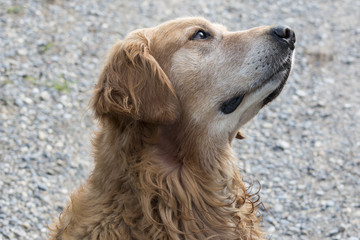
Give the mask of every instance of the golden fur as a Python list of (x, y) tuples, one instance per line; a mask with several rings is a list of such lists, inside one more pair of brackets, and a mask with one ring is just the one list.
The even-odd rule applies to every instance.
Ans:
[[(272, 81), (261, 83), (255, 81), (283, 62), (291, 62), (292, 51), (282, 50), (269, 34), (270, 27), (261, 27), (241, 32), (228, 32), (223, 26), (212, 24), (201, 18), (187, 18), (167, 22), (157, 27), (135, 31), (114, 46), (97, 83), (91, 104), (100, 127), (93, 142), (95, 167), (86, 184), (73, 194), (67, 207), (52, 228), (50, 239), (190, 239), (263, 239), (264, 235), (260, 229), (258, 213), (253, 196), (249, 194), (242, 181), (230, 143), (238, 133), (239, 128), (256, 114), (263, 106), (263, 100), (271, 94), (278, 95), (288, 75), (288, 71), (278, 72)], [(244, 93), (244, 100), (232, 114), (223, 114), (219, 109), (221, 103), (237, 93)], [(195, 37), (200, 28), (212, 36), (203, 40)], [(258, 59), (265, 61), (265, 55), (272, 62), (258, 71)], [(281, 60), (282, 51), (285, 58)]]

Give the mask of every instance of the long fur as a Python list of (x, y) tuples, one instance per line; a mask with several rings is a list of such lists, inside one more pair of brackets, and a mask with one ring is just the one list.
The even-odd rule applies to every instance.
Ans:
[[(186, 239), (264, 239), (258, 224), (259, 220), (257, 208), (258, 199), (249, 193), (244, 185), (236, 165), (234, 154), (230, 148), (222, 148), (213, 143), (211, 139), (199, 138), (204, 134), (203, 130), (195, 127), (181, 115), (181, 105), (169, 80), (149, 50), (149, 40), (144, 34), (134, 33), (114, 47), (96, 86), (91, 104), (100, 125), (93, 142), (95, 167), (86, 184), (71, 196), (71, 200), (64, 212), (52, 228), (50, 239), (171, 239), (175, 240)], [(176, 129), (176, 136), (168, 132), (172, 128)]]
[(225, 152), (220, 155), (209, 159), (205, 159), (203, 163), (196, 162), (196, 159), (189, 159), (176, 166), (167, 166), (157, 159), (157, 149), (151, 143), (154, 139), (139, 138), (137, 129), (148, 131), (150, 135), (155, 134), (144, 126), (137, 126), (129, 124), (121, 130), (110, 127), (103, 127), (94, 140), (96, 166), (92, 175), (85, 186), (72, 196), (70, 205), (60, 219), (61, 223), (54, 232), (53, 239), (255, 239), (260, 238), (261, 234), (258, 228), (255, 205), (245, 187), (237, 169), (231, 152)]

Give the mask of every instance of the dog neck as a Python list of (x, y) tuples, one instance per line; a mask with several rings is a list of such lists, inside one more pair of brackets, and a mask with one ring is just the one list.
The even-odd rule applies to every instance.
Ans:
[(158, 229), (163, 226), (171, 227), (162, 231), (174, 234), (181, 232), (197, 232), (199, 238), (204, 238), (216, 235), (230, 236), (249, 235), (252, 227), (258, 220), (252, 212), (256, 209), (241, 180), (240, 175), (234, 163), (234, 159), (231, 149), (225, 149), (217, 155), (208, 149), (207, 154), (200, 152), (190, 155), (182, 153), (181, 145), (175, 145), (177, 137), (172, 132), (150, 125), (133, 122), (119, 127), (103, 127), (94, 140), (95, 169), (89, 181), (90, 185), (101, 194), (107, 192), (114, 194), (105, 194), (113, 197), (107, 201), (122, 203), (124, 209), (118, 214), (123, 215), (130, 212), (138, 212), (140, 206), (142, 215), (128, 215), (124, 216), (130, 224), (134, 224), (141, 229)]

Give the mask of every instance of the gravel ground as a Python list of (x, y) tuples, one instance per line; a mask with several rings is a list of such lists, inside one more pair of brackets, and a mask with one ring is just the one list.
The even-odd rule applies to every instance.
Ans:
[(0, 235), (0, 239), (46, 239), (48, 233), (47, 226), (61, 212), (70, 192), (84, 182), (92, 167), (90, 140), (95, 124), (87, 107), (92, 88), (100, 71), (106, 52), (115, 41), (134, 29), (153, 26), (167, 20), (182, 16), (202, 16), (225, 25), (231, 30), (238, 30), (266, 24), (285, 24), (291, 26), (297, 33), (297, 51), (295, 69), (282, 95), (247, 125), (243, 132), (246, 138), (235, 145), (240, 160), (239, 164), (247, 181), (259, 181), (262, 186), (262, 200), (265, 206), (263, 226), (269, 233), (268, 239), (336, 239), (359, 240), (360, 232), (360, 117), (360, 1), (294, 1), (286, 0), (274, 1), (189, 1), (170, 0), (166, 3), (157, 1), (98, 1), (94, 0), (64, 1), (57, 0), (21, 1), (0, 0)]

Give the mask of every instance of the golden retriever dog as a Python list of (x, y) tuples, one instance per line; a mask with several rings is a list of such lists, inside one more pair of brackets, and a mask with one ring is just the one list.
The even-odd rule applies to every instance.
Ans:
[(264, 239), (265, 235), (259, 227), (258, 196), (251, 194), (245, 186), (236, 164), (236, 158), (231, 146), (235, 137), (240, 138), (239, 129), (280, 93), (291, 71), (295, 40), (295, 34), (290, 28), (282, 26), (274, 27), (265, 26), (237, 32), (229, 32), (222, 25), (213, 24), (202, 18), (184, 18), (167, 22), (155, 27), (134, 31), (113, 47), (96, 86), (91, 105), (100, 126), (93, 142), (95, 167), (86, 184), (71, 196), (71, 201), (51, 230), (51, 239), (136, 239), (140, 240), (155, 239)]

